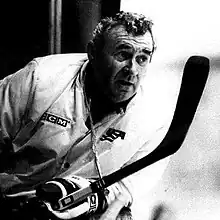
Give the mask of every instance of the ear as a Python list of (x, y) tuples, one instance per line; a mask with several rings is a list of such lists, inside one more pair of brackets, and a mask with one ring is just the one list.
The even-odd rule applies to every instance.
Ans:
[(87, 52), (89, 60), (90, 61), (92, 61), (95, 57), (95, 55), (96, 49), (93, 41), (92, 40), (88, 42), (90, 43), (87, 44)]

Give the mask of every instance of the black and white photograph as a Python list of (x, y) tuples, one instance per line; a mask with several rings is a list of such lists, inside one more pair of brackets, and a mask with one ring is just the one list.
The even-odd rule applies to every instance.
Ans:
[(0, 219), (5, 220), (194, 220), (216, 220), (220, 218), (220, 32), (219, 0), (62, 0), (45, 0), (43, 1), (2, 1), (1, 28), (2, 42), (0, 51), (1, 55), (0, 92), (0, 198), (1, 212)]

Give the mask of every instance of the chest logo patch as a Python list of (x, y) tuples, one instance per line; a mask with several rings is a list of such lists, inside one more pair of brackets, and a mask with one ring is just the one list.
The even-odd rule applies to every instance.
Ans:
[(57, 116), (49, 113), (44, 113), (41, 118), (41, 120), (47, 121), (61, 126), (64, 127), (66, 127), (69, 122), (70, 124), (70, 121), (64, 118), (60, 117)]
[(125, 138), (125, 134), (127, 134), (123, 131), (118, 130), (111, 128), (110, 127), (104, 135), (101, 135), (103, 136), (99, 139), (102, 141), (107, 141), (112, 142), (116, 139), (120, 137), (122, 140)]

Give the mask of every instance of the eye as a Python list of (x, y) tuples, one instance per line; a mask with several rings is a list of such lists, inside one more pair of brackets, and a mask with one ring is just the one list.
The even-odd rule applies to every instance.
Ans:
[(136, 57), (136, 62), (141, 66), (143, 66), (147, 64), (149, 59), (149, 56), (145, 55), (141, 55)]
[(118, 52), (114, 55), (115, 59), (119, 61), (120, 62), (122, 62), (132, 57), (131, 53), (130, 53), (127, 51), (121, 51), (119, 52)]

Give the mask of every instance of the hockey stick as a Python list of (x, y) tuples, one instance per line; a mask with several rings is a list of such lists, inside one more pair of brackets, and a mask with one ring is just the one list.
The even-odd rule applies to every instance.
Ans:
[(115, 172), (103, 177), (102, 179), (94, 182), (88, 187), (84, 188), (65, 197), (59, 200), (59, 205), (63, 206), (68, 205), (69, 202), (76, 204), (86, 198), (93, 193), (96, 193), (122, 179), (152, 164), (166, 157), (175, 153), (181, 146), (185, 138), (193, 119), (198, 105), (204, 89), (208, 77), (209, 71), (209, 59), (205, 57), (201, 56), (191, 56), (187, 61), (184, 68), (181, 86), (173, 118), (171, 124), (167, 133), (162, 141), (155, 150), (146, 156), (139, 160)]
[(187, 61), (185, 65), (179, 94), (177, 102), (176, 107), (172, 121), (168, 131), (164, 138), (157, 148), (149, 154), (143, 158), (103, 178), (106, 187), (138, 171), (143, 168), (152, 164), (162, 159), (175, 153), (181, 146), (185, 138), (193, 119), (198, 105), (204, 89), (208, 77), (209, 69), (209, 59), (205, 57), (197, 56), (191, 56)]

